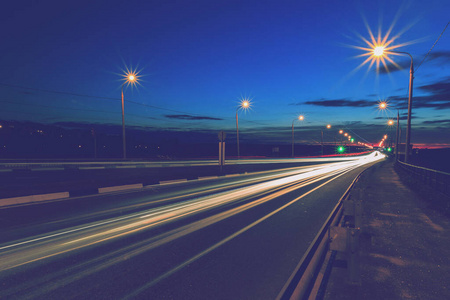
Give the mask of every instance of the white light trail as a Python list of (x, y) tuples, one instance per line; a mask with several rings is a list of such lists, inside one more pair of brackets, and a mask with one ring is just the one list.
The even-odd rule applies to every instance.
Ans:
[[(178, 229), (173, 233), (156, 240), (144, 249), (157, 246), (215, 223), (219, 221), (261, 204), (306, 185), (338, 175), (363, 165), (383, 158), (383, 154), (372, 154), (351, 159), (346, 158), (345, 161), (305, 167), (298, 170), (291, 170), (282, 174), (267, 175), (257, 179), (266, 181), (230, 190), (192, 199), (179, 203), (171, 204), (122, 217), (98, 222), (35, 238), (7, 245), (0, 248), (0, 270), (5, 270), (71, 251), (107, 241), (127, 235), (149, 229), (205, 211), (246, 200), (252, 200), (213, 216)], [(252, 179), (244, 179), (234, 182), (238, 184)]]

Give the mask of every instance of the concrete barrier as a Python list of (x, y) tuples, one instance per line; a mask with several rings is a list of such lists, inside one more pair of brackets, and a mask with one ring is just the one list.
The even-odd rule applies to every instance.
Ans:
[(98, 193), (103, 193), (119, 191), (127, 190), (132, 189), (138, 189), (143, 188), (143, 184), (141, 183), (139, 184), (133, 184), (116, 186), (108, 187), (98, 188)]
[(69, 192), (61, 192), (57, 193), (53, 193), (36, 195), (24, 196), (20, 197), (6, 198), (0, 199), (0, 207), (7, 206), (22, 204), (37, 202), (40, 202), (52, 200), (67, 198), (69, 197)]

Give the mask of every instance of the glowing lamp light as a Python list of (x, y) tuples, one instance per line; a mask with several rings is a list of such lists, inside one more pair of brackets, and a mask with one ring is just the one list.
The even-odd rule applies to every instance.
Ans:
[(394, 123), (394, 121), (392, 120), (388, 120), (388, 125), (392, 126)]
[(239, 105), (238, 110), (240, 109), (244, 109), (245, 110), (249, 108), (250, 108), (251, 104), (250, 100), (246, 99), (242, 99)]
[(128, 80), (131, 81), (133, 81), (137, 78), (132, 74), (128, 76)]
[(331, 125), (329, 124), (325, 127), (328, 129), (332, 128), (331, 127)]
[(340, 153), (344, 153), (345, 151), (345, 147), (344, 146), (341, 146), (337, 147), (337, 152)]
[(298, 120), (302, 121), (303, 119), (304, 121), (304, 116), (302, 115), (301, 114), (298, 118)]
[(344, 133), (344, 137), (345, 135), (347, 138), (348, 134), (349, 133)]
[(339, 134), (343, 134), (343, 130), (339, 130)]
[(383, 56), (385, 48), (384, 46), (378, 46), (373, 49), (373, 54), (374, 56), (379, 57)]
[(379, 104), (379, 108), (382, 109), (386, 109), (387, 107), (387, 103), (385, 102), (380, 102)]

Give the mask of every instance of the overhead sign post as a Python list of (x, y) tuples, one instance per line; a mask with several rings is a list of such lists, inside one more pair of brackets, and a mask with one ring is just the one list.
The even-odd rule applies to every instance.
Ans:
[(223, 166), (225, 163), (225, 142), (226, 134), (224, 131), (220, 131), (218, 135), (219, 141), (219, 162), (220, 170), (222, 173)]

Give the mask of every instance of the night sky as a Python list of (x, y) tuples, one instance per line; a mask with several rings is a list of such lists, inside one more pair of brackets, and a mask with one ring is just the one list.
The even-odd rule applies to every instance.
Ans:
[[(410, 59), (406, 56), (390, 56), (397, 66), (387, 61), (386, 67), (366, 64), (358, 68), (368, 57), (357, 57), (365, 52), (355, 47), (368, 47), (363, 39), (370, 40), (370, 33), (384, 37), (391, 27), (388, 40), (414, 57), (415, 70), (412, 143), (417, 146), (450, 146), (450, 27), (446, 30), (422, 64), (424, 58), (450, 20), (450, 0), (386, 1), (197, 1), (111, 1), (10, 1), (2, 6), (0, 21), (0, 82), (1, 102), (0, 119), (62, 124), (87, 123), (100, 129), (106, 124), (115, 124), (120, 135), (121, 115), (120, 96), (125, 68), (139, 71), (139, 85), (124, 89), (127, 128), (140, 127), (155, 131), (177, 132), (186, 137), (225, 130), (231, 139), (235, 133), (235, 112), (242, 98), (251, 99), (251, 110), (239, 112), (240, 135), (243, 141), (290, 143), (292, 121), (300, 114), (305, 116), (304, 122), (295, 122), (297, 143), (316, 143), (328, 122), (333, 127), (325, 134), (328, 141), (342, 128), (362, 142), (377, 143), (385, 133), (392, 135), (396, 130), (387, 126), (387, 119), (396, 117), (398, 108), (401, 118), (402, 133), (405, 133)], [(388, 101), (389, 107), (385, 112), (376, 108), (379, 101)]]

